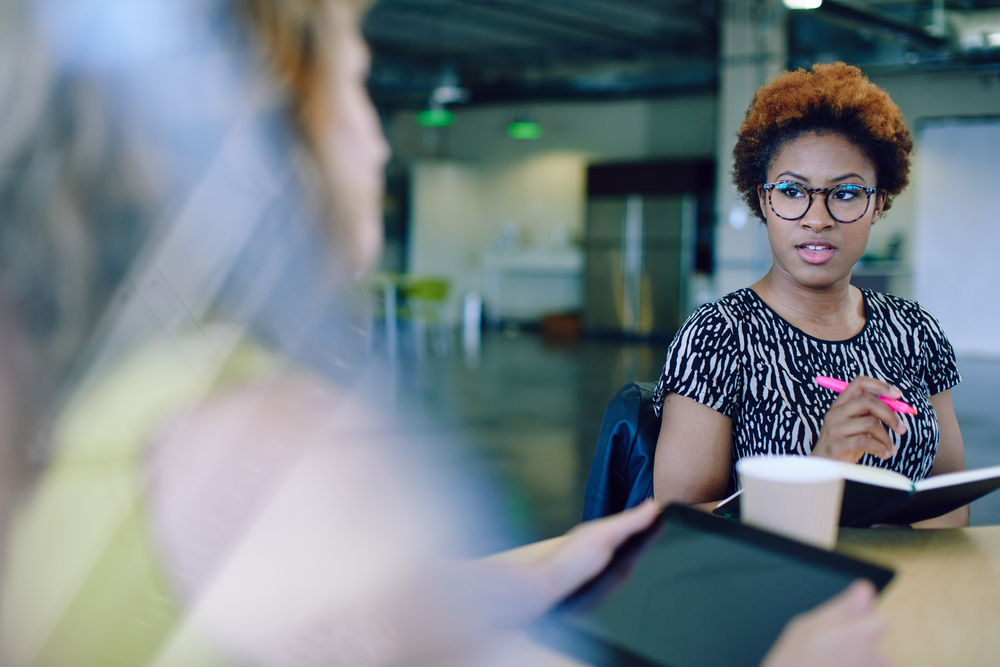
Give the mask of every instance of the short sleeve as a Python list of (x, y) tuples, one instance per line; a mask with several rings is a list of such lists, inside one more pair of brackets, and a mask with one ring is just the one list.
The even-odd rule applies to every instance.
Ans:
[(923, 332), (922, 355), (925, 362), (924, 381), (929, 397), (951, 388), (960, 383), (962, 379), (958, 370), (954, 350), (937, 319), (926, 310), (918, 306), (921, 319), (921, 328)]
[(668, 350), (666, 362), (654, 392), (654, 406), (657, 416), (661, 415), (663, 400), (666, 394), (675, 393), (692, 399), (731, 417), (735, 413), (738, 402), (737, 397), (741, 381), (738, 369), (740, 354), (736, 336), (731, 321), (722, 311), (718, 303), (704, 305), (686, 320), (674, 338)]

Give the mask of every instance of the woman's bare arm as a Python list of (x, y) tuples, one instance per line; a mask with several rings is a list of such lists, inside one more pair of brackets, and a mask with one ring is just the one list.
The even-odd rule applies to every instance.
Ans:
[(665, 396), (662, 414), (662, 421), (654, 458), (654, 497), (661, 506), (673, 502), (692, 504), (716, 502), (725, 497), (731, 474), (731, 419), (713, 409), (686, 397), (671, 393)]
[(172, 582), (184, 600), (188, 626), (226, 652), (258, 665), (287, 665), (287, 654), (305, 666), (356, 663), (358, 646), (366, 647), (365, 664), (381, 667), (404, 665), (476, 664), (473, 653), (492, 646), (504, 630), (525, 626), (602, 569), (622, 541), (651, 523), (657, 513), (653, 503), (576, 527), (540, 558), (530, 562), (456, 561), (449, 555), (465, 544), (442, 517), (440, 498), (419, 479), (426, 474), (403, 450), (420, 443), (401, 443), (388, 420), (347, 391), (310, 377), (288, 376), (233, 390), (206, 401), (178, 417), (155, 437), (147, 464), (151, 528)]
[[(940, 433), (940, 439), (934, 465), (930, 473), (931, 476), (965, 470), (965, 462), (964, 445), (959, 425), (955, 413), (950, 389), (936, 394), (929, 399), (938, 418)], [(914, 524), (918, 528), (938, 528), (969, 526), (969, 506), (967, 505), (944, 515)]]

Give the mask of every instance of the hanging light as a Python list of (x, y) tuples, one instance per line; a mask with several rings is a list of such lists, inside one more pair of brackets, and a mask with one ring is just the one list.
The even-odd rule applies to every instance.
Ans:
[(510, 138), (524, 140), (532, 140), (539, 139), (543, 134), (543, 129), (540, 123), (532, 119), (524, 118), (518, 118), (507, 125), (507, 134)]
[(783, 0), (784, 5), (788, 8), (793, 10), (816, 9), (822, 5), (822, 0)]
[(417, 112), (416, 116), (417, 124), (422, 127), (434, 128), (435, 127), (447, 127), (453, 124), (454, 120), (454, 113), (440, 105), (432, 103), (429, 108)]
[(471, 93), (468, 89), (462, 88), (452, 83), (443, 83), (434, 89), (431, 95), (431, 102), (441, 105), (453, 103), (467, 103), (471, 97)]
[(417, 113), (417, 124), (423, 127), (448, 127), (454, 123), (454, 113), (444, 105), (457, 103), (462, 104), (468, 102), (471, 97), (470, 91), (460, 86), (457, 70), (454, 65), (450, 64), (445, 66), (441, 76), (440, 83), (431, 92), (428, 108)]

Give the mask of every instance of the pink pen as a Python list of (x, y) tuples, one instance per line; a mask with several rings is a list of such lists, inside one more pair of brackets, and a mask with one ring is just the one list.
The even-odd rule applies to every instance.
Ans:
[[(817, 376), (813, 379), (818, 385), (838, 393), (843, 392), (849, 384), (845, 381), (825, 376)], [(893, 410), (899, 413), (913, 415), (917, 414), (916, 409), (908, 404), (902, 401), (883, 396), (879, 396), (880, 400)]]

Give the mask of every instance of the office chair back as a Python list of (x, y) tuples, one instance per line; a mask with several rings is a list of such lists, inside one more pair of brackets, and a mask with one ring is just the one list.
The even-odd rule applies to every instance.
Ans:
[(611, 401), (606, 410), (586, 490), (583, 520), (589, 520), (616, 513), (639, 504), (653, 495), (653, 460), (661, 421), (653, 409), (653, 394), (655, 383), (628, 382)]

